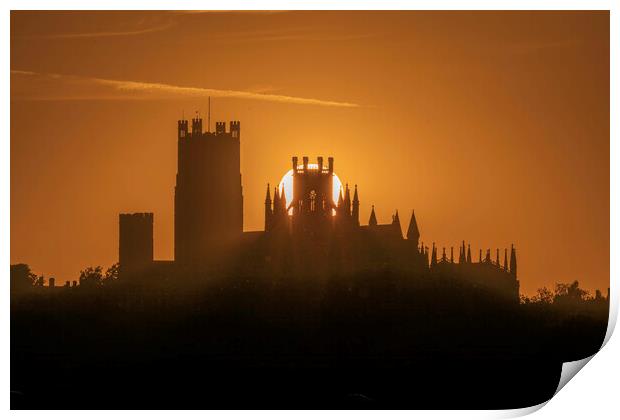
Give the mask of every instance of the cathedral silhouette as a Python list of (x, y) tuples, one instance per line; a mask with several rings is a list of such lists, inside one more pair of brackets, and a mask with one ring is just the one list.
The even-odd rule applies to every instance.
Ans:
[(484, 253), (480, 248), (477, 262), (473, 261), (470, 245), (461, 242), (456, 260), (453, 247), (441, 249), (441, 256), (434, 242), (430, 248), (420, 241), (420, 232), (415, 214), (412, 210), (406, 236), (403, 237), (399, 213), (395, 211), (390, 224), (378, 224), (374, 205), (367, 225), (361, 225), (359, 220), (360, 202), (357, 184), (352, 195), (348, 185), (339, 191), (338, 199), (334, 201), (334, 158), (317, 157), (316, 163), (310, 163), (308, 157), (292, 157), (293, 196), (289, 201), (284, 188), (276, 187), (272, 193), (268, 183), (265, 201), (265, 231), (243, 232), (243, 196), (240, 169), (240, 121), (231, 121), (227, 132), (225, 122), (216, 122), (215, 132), (203, 132), (202, 118), (193, 118), (190, 132), (187, 120), (178, 120), (178, 171), (176, 177), (174, 225), (174, 261), (154, 261), (153, 256), (153, 213), (119, 214), (119, 262), (121, 279), (128, 282), (135, 277), (161, 278), (180, 270), (199, 273), (224, 273), (246, 277), (307, 278), (322, 285), (334, 277), (367, 273), (396, 272), (409, 274), (420, 282), (453, 279), (469, 282), (475, 287), (488, 290), (513, 302), (519, 302), (516, 248), (504, 249), (503, 265), (500, 261), (500, 248), (496, 249), (494, 259), (490, 248)]

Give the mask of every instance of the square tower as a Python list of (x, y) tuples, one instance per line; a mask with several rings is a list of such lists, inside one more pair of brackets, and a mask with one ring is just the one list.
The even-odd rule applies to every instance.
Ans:
[(185, 119), (178, 122), (178, 166), (175, 190), (175, 207), (174, 220), (175, 232), (174, 247), (175, 261), (181, 265), (200, 268), (213, 267), (226, 258), (239, 243), (243, 227), (243, 201), (240, 168), (240, 121), (230, 121), (230, 131), (226, 131), (226, 122), (216, 122), (215, 132), (203, 132), (202, 119), (196, 117), (192, 122), (192, 133), (187, 132), (188, 123)]
[(131, 214), (119, 214), (119, 275), (124, 278), (134, 275), (150, 268), (153, 262), (153, 213), (135, 213)]

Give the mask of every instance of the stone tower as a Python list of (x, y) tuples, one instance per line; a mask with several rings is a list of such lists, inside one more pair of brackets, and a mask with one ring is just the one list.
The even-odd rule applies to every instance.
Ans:
[(175, 261), (182, 265), (197, 267), (207, 267), (227, 256), (230, 250), (239, 243), (243, 226), (243, 201), (240, 168), (240, 121), (230, 121), (230, 131), (226, 131), (226, 122), (217, 122), (215, 132), (202, 132), (202, 118), (192, 118), (192, 131), (188, 131), (188, 120), (178, 120), (178, 170), (176, 178), (174, 223), (175, 231)]
[(153, 213), (135, 213), (131, 214), (119, 214), (119, 265), (121, 278), (126, 278), (144, 271), (150, 267), (153, 261)]

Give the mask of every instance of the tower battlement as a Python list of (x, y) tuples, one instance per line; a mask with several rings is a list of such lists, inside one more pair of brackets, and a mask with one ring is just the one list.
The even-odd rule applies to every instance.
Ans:
[(310, 163), (309, 157), (306, 156), (302, 157), (302, 165), (299, 164), (299, 158), (296, 156), (292, 156), (292, 164), (294, 173), (312, 173), (317, 174), (319, 173), (324, 174), (333, 173), (334, 163), (333, 157), (328, 157), (328, 167), (324, 166), (324, 160), (323, 156), (318, 156), (316, 163)]
[(147, 222), (153, 223), (154, 213), (150, 212), (138, 212), (136, 213), (120, 213), (119, 216), (120, 220), (129, 222), (143, 220), (143, 221), (149, 223)]
[(226, 131), (226, 123), (224, 122), (216, 122), (216, 134), (224, 134)]
[(232, 138), (234, 138), (239, 139), (240, 135), (240, 121), (230, 121), (230, 133)]
[(178, 137), (179, 139), (186, 138), (189, 134), (188, 125), (188, 121), (183, 119), (184, 120), (178, 120)]
[(192, 137), (199, 136), (203, 135), (202, 134), (202, 118), (192, 118)]

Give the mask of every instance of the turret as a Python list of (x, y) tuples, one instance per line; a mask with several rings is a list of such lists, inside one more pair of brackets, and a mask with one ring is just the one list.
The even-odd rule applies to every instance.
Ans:
[(407, 233), (407, 240), (408, 240), (417, 245), (420, 237), (420, 234), (417, 223), (414, 210), (412, 210), (412, 213)]
[(459, 258), (459, 264), (461, 264), (465, 263), (466, 259), (466, 252), (464, 240), (462, 242), (462, 246), (460, 247)]
[(303, 171), (305, 174), (308, 170), (308, 166), (309, 158), (306, 156), (305, 155), (302, 159), (303, 165)]
[(369, 226), (377, 226), (377, 220), (374, 208), (374, 206), (373, 204), (371, 211), (371, 213), (369, 219)]
[(355, 186), (353, 201), (352, 204), (352, 215), (353, 223), (357, 226), (359, 226), (359, 207), (360, 201), (359, 203), (357, 184)]
[(298, 157), (293, 155), (292, 160), (293, 171), (296, 172), (298, 165)]
[(503, 268), (507, 273), (509, 269), (508, 264), (508, 255), (506, 247), (505, 249), (504, 260)]
[(333, 173), (334, 169), (334, 158), (332, 157), (328, 157), (328, 171), (330, 174)]
[(396, 210), (394, 217), (393, 215), (392, 225), (394, 228), (397, 234), (402, 238), (402, 230), (399, 217), (398, 210)]
[(450, 263), (454, 264), (454, 257), (453, 246), (451, 246), (450, 251)]
[(197, 117), (192, 119), (192, 137), (199, 136), (203, 135), (202, 134), (202, 119)]
[(224, 122), (216, 122), (216, 134), (221, 135), (219, 134), (224, 134), (226, 130), (226, 123)]
[(281, 192), (280, 199), (280, 210), (281, 214), (285, 217), (287, 214), (287, 202), (286, 193), (284, 188), (283, 187)]
[(500, 266), (500, 255), (499, 248), (497, 248), (496, 251), (496, 264), (499, 268)]
[(280, 199), (278, 189), (276, 186), (274, 189), (273, 208), (273, 215), (276, 216), (279, 214), (280, 206)]
[(467, 249), (467, 255), (466, 262), (468, 263), (472, 263), (471, 251), (470, 244), (468, 244)]
[(323, 158), (324, 157), (321, 156), (317, 157), (317, 164), (319, 173), (321, 173), (323, 169)]
[(231, 121), (230, 124), (230, 129), (231, 137), (237, 139), (241, 138), (240, 137), (240, 122), (238, 121)]
[(437, 265), (437, 253), (434, 241), (432, 245), (431, 264), (430, 262), (431, 268)]
[(337, 214), (340, 219), (342, 219), (344, 216), (346, 212), (345, 211), (344, 201), (342, 193), (342, 191), (339, 191), (339, 195), (337, 205)]
[(344, 206), (344, 214), (348, 217), (352, 216), (351, 215), (351, 204), (350, 191), (347, 183), (345, 187), (345, 193), (343, 202)]
[(516, 250), (512, 244), (511, 245), (510, 268), (510, 272), (515, 279), (516, 279), (517, 275), (517, 267)]
[(189, 132), (188, 129), (188, 121), (183, 119), (178, 121), (178, 140), (183, 139), (187, 137)]
[[(271, 228), (272, 217), (273, 213), (272, 208), (272, 202), (270, 194), (270, 186), (271, 185), (267, 184), (267, 188), (265, 202), (265, 231), (269, 231)], [(217, 129), (217, 122), (216, 124), (216, 131)]]

